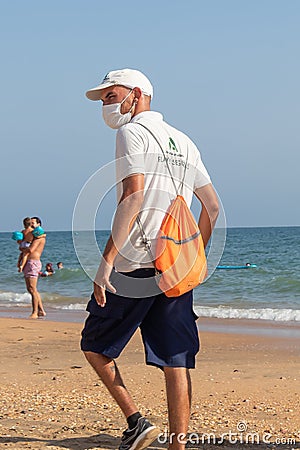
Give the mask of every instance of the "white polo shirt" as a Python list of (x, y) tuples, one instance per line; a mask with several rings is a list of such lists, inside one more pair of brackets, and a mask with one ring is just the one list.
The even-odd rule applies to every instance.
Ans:
[[(144, 199), (140, 215), (141, 221), (146, 235), (151, 241), (151, 252), (155, 256), (156, 242), (156, 237), (163, 218), (171, 202), (176, 196), (176, 191), (168, 170), (166, 159), (167, 159), (178, 193), (184, 197), (190, 207), (194, 190), (211, 183), (209, 175), (201, 159), (200, 153), (194, 143), (183, 133), (166, 123), (160, 113), (152, 111), (146, 111), (137, 115), (127, 124), (118, 129), (116, 140), (116, 169), (118, 201), (122, 194), (122, 180), (133, 174), (144, 174)], [(149, 253), (145, 250), (139, 226), (135, 221), (128, 238), (115, 260), (115, 267), (117, 271), (124, 272), (146, 267), (153, 267)], [(139, 123), (143, 124), (150, 129), (163, 148), (164, 154), (154, 137)]]

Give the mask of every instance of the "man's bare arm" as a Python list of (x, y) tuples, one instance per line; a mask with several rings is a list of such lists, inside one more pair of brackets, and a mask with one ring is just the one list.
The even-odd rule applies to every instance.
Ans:
[(117, 208), (113, 223), (112, 232), (104, 250), (102, 259), (97, 272), (94, 283), (94, 295), (97, 302), (100, 306), (104, 306), (106, 301), (105, 292), (105, 287), (107, 287), (115, 293), (115, 290), (109, 280), (114, 261), (119, 251), (122, 247), (128, 237), (130, 231), (136, 217), (140, 210), (144, 197), (144, 174), (135, 174), (123, 180), (123, 193)]
[(195, 190), (195, 194), (201, 203), (202, 207), (198, 223), (199, 227), (205, 248), (210, 238), (216, 222), (219, 212), (219, 205), (218, 198), (216, 192), (211, 184), (209, 184)]
[(144, 175), (140, 174), (135, 174), (123, 180), (123, 193), (118, 205), (112, 228), (112, 232), (104, 251), (103, 256), (109, 264), (113, 264), (116, 256), (128, 237), (131, 228), (143, 202), (144, 196)]

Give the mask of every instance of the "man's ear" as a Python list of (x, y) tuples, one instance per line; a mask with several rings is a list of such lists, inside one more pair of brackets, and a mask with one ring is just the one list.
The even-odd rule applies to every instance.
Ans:
[(137, 98), (137, 102), (139, 100), (142, 94), (142, 92), (140, 88), (136, 87), (133, 90), (135, 97), (136, 100)]

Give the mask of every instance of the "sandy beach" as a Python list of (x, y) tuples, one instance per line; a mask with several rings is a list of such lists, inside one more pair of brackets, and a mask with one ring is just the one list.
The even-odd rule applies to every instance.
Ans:
[[(126, 426), (123, 417), (95, 374), (85, 360), (79, 349), (80, 332), (83, 325), (79, 323), (0, 318), (0, 331), (2, 335), (0, 378), (0, 449), (52, 449), (93, 450), (118, 448), (120, 435)], [(267, 335), (238, 332), (209, 332), (209, 321), (202, 321), (203, 329), (200, 333), (202, 349), (197, 358), (197, 368), (192, 372), (193, 386), (193, 400), (188, 447), (203, 449), (219, 448), (226, 449), (266, 449), (272, 448), (287, 449), (300, 448), (300, 358), (299, 337), (274, 335), (271, 326)], [(142, 413), (162, 430), (160, 441), (156, 441), (150, 448), (168, 448), (164, 441), (167, 424), (167, 412), (163, 376), (159, 369), (145, 366), (141, 341), (138, 332), (118, 361), (126, 385), (132, 393)], [(223, 321), (223, 329), (229, 322)]]

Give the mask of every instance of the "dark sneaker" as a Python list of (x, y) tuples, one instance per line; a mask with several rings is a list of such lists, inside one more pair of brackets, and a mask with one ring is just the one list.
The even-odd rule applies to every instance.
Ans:
[(119, 450), (141, 450), (147, 447), (158, 437), (159, 431), (157, 427), (151, 424), (148, 420), (141, 416), (138, 420), (137, 426), (132, 429), (127, 429), (123, 434), (119, 448)]

